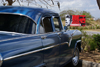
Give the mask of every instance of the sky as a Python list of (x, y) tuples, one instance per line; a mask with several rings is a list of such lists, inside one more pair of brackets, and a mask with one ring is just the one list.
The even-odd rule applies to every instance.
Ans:
[(82, 11), (86, 11), (90, 12), (92, 16), (96, 18), (100, 18), (100, 11), (97, 4), (96, 0), (60, 0), (61, 6), (61, 10), (68, 10), (69, 9)]
[[(96, 18), (96, 19), (100, 18), (100, 11), (97, 4), (96, 0), (55, 0), (60, 2), (60, 7), (61, 5), (60, 10), (56, 7), (58, 6), (53, 7), (49, 7), (49, 9), (51, 9), (59, 13), (64, 10), (73, 10), (86, 11), (90, 12), (92, 16)], [(16, 2), (12, 5), (14, 6), (19, 5), (18, 2)], [(31, 4), (30, 3), (31, 7), (36, 7), (36, 5)], [(22, 5), (27, 6), (27, 3), (21, 3)], [(44, 7), (42, 8), (46, 8), (46, 6), (42, 5), (44, 4), (38, 3)], [(3, 0), (0, 0), (0, 6), (2, 6), (2, 2), (1, 1)], [(36, 0), (36, 1), (37, 1), (38, 0)], [(56, 3), (55, 2), (55, 4), (56, 4)], [(38, 7), (38, 6), (37, 5), (37, 7)]]

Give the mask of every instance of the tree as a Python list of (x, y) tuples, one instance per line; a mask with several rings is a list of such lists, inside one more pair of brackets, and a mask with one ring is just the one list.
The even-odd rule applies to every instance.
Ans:
[(97, 4), (98, 4), (100, 10), (100, 0), (97, 0)]
[(72, 10), (66, 10), (68, 11), (65, 10), (61, 12), (60, 11), (60, 15), (63, 21), (64, 19), (65, 21), (65, 16), (66, 14), (73, 15), (81, 15), (82, 13), (82, 11), (74, 10), (76, 11)]
[(95, 21), (100, 22), (100, 18), (99, 18)]
[[(28, 7), (31, 3), (42, 8), (42, 5), (40, 5), (42, 4), (46, 6), (48, 8), (49, 5), (51, 7), (58, 6), (59, 10), (60, 9), (60, 5), (59, 1), (51, 0), (2, 0), (4, 6), (8, 5), (9, 6), (13, 6), (11, 5), (15, 2), (18, 2), (21, 7), (21, 3), (26, 2), (27, 2)], [(42, 3), (40, 4), (39, 3), (39, 2)], [(7, 2), (7, 3), (6, 4), (6, 2)], [(56, 3), (56, 4), (55, 5), (55, 3)]]
[(87, 19), (88, 18), (93, 18), (93, 16), (89, 13), (91, 12), (84, 11), (74, 10), (76, 11), (72, 10), (66, 10), (68, 11), (65, 10), (61, 12), (60, 11), (60, 15), (63, 21), (64, 19), (65, 21), (65, 16), (66, 14), (73, 15), (85, 15)]
[(89, 13), (91, 12), (84, 11), (83, 10), (81, 15), (85, 15), (87, 19), (88, 18), (93, 18), (93, 16)]
[(65, 16), (66, 14), (73, 15), (76, 13), (72, 10), (66, 10), (68, 11), (65, 10), (61, 12), (60, 11), (60, 15), (63, 21), (64, 19), (65, 21)]

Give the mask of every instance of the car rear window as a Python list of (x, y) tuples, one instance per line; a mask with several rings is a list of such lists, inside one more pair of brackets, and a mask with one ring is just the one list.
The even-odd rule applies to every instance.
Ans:
[[(0, 31), (6, 31), (13, 32), (24, 33), (28, 34), (35, 33), (35, 29), (33, 33), (32, 31), (32, 27), (33, 28), (35, 28), (35, 23), (29, 18), (25, 16), (16, 15), (10, 14), (0, 14)], [(34, 26), (34, 27), (33, 27), (33, 26)]]

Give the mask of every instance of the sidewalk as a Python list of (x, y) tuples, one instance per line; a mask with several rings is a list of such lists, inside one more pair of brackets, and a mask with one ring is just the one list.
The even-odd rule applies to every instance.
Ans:
[[(98, 63), (92, 62), (90, 61), (80, 60), (78, 65), (75, 67), (100, 67), (100, 64)], [(66, 66), (63, 67), (71, 67), (71, 65), (69, 64), (66, 65)]]

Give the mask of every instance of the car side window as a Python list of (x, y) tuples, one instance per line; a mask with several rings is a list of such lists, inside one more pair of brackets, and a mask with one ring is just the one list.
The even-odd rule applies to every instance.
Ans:
[(41, 20), (40, 24), (40, 28), (39, 31), (40, 29), (40, 34), (41, 34), (45, 33), (44, 26), (42, 22), (42, 20)]
[(40, 31), (41, 35), (43, 33), (53, 32), (52, 24), (51, 21), (51, 17), (46, 17), (42, 19), (40, 23)]
[[(35, 23), (33, 22), (34, 21), (29, 18), (25, 16), (16, 15), (10, 14), (0, 14), (0, 19), (1, 17), (0, 22), (0, 31), (4, 31), (15, 32), (19, 33), (32, 34), (31, 30), (32, 32), (32, 26), (34, 26), (34, 28), (33, 35), (35, 32)], [(5, 19), (6, 17), (6, 21)]]
[(59, 18), (57, 17), (53, 17), (54, 27), (55, 25), (55, 31), (61, 31), (61, 28), (59, 22)]

